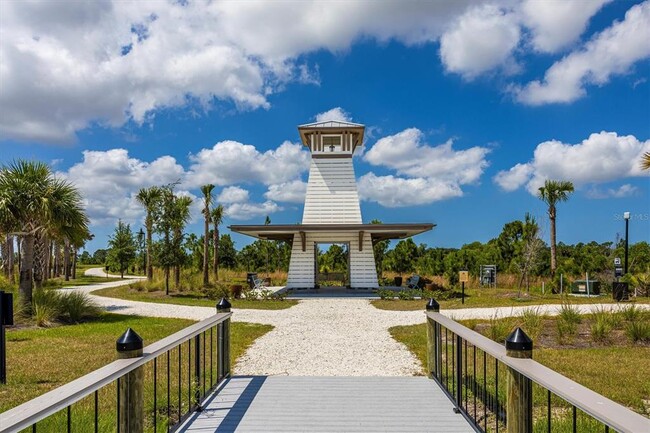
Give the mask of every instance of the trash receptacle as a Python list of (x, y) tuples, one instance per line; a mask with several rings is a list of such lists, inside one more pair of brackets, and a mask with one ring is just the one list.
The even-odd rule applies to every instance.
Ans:
[(250, 273), (247, 273), (247, 282), (250, 287), (250, 288), (254, 288), (254, 281), (257, 277), (257, 273), (252, 272), (248, 272)]
[(613, 299), (620, 302), (621, 301), (626, 300), (629, 298), (628, 289), (628, 283), (622, 282), (614, 282), (613, 284), (613, 288), (612, 293), (613, 295)]

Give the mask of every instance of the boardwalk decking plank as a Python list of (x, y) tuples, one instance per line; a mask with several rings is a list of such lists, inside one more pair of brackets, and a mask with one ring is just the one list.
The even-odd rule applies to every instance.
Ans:
[(188, 433), (256, 432), (424, 432), (465, 433), (474, 431), (462, 416), (453, 412), (453, 405), (434, 382), (424, 377), (300, 377), (290, 376), (252, 377), (248, 376), (231, 378), (220, 391), (209, 399), (204, 411), (194, 416), (178, 431)]

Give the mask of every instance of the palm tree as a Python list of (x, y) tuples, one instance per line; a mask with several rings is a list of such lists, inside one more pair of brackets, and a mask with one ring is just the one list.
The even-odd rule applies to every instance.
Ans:
[(209, 235), (210, 213), (210, 207), (212, 199), (212, 191), (214, 188), (214, 184), (206, 184), (201, 187), (201, 191), (203, 194), (203, 201), (204, 207), (202, 212), (204, 216), (204, 234), (203, 257), (203, 285), (206, 286), (209, 284), (209, 271), (208, 267), (209, 261)]
[(211, 210), (211, 218), (213, 225), (213, 270), (214, 274), (215, 282), (218, 281), (218, 265), (219, 261), (218, 256), (219, 232), (219, 226), (222, 222), (224, 214), (224, 207), (220, 204)]
[(180, 271), (183, 260), (183, 250), (182, 245), (184, 236), (183, 231), (190, 217), (190, 207), (193, 200), (189, 197), (185, 196), (175, 197), (173, 204), (173, 214), (171, 223), (173, 232), (173, 236), (172, 241), (174, 249), (175, 285), (176, 289), (180, 289)]
[(146, 238), (146, 273), (148, 281), (151, 282), (153, 278), (152, 249), (152, 238), (153, 226), (155, 221), (154, 212), (160, 201), (162, 196), (160, 187), (153, 186), (148, 188), (141, 188), (136, 196), (136, 200), (144, 206), (146, 214), (145, 218)]
[(544, 186), (539, 188), (538, 193), (538, 197), (548, 205), (548, 213), (550, 221), (551, 260), (551, 276), (553, 277), (557, 268), (556, 245), (556, 218), (557, 214), (556, 209), (556, 204), (559, 202), (563, 202), (568, 200), (569, 196), (574, 190), (573, 182), (567, 181), (546, 180)]
[[(27, 306), (31, 305), (34, 275), (35, 237), (43, 239), (51, 233), (56, 232), (88, 231), (88, 219), (83, 209), (81, 196), (76, 188), (66, 181), (55, 177), (48, 166), (41, 162), (19, 160), (0, 169), (0, 213), (5, 219), (8, 215), (17, 223), (17, 234), (23, 237), (23, 249), (24, 259), (20, 271), (19, 294), (22, 303)], [(36, 271), (42, 272), (42, 268)]]
[(641, 160), (641, 166), (642, 170), (650, 170), (650, 152), (645, 152)]

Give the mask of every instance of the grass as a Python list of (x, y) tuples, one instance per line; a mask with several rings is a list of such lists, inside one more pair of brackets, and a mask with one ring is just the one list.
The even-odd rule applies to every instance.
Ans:
[[(650, 363), (645, 361), (650, 358), (650, 340), (634, 339), (629, 330), (632, 327), (647, 329), (649, 331), (636, 331), (635, 336), (650, 332), (650, 314), (645, 313), (636, 317), (635, 321), (623, 321), (617, 323), (619, 313), (609, 313), (611, 319), (607, 323), (608, 330), (604, 339), (592, 335), (593, 341), (586, 345), (584, 339), (589, 338), (590, 328), (604, 319), (606, 312), (597, 312), (596, 314), (582, 316), (582, 325), (574, 325), (580, 329), (580, 341), (576, 341), (572, 347), (562, 346), (552, 334), (556, 328), (552, 322), (566, 321), (560, 318), (543, 317), (540, 336), (535, 342), (534, 359), (573, 380), (619, 403), (647, 416), (644, 400), (650, 399)], [(389, 331), (393, 338), (407, 346), (425, 367), (426, 363), (426, 324), (392, 327)], [(493, 333), (500, 333), (489, 329), (499, 320), (493, 319), (481, 321), (474, 320), (460, 323), (480, 331), (490, 338)], [(502, 323), (507, 323), (508, 332), (516, 326), (525, 326), (525, 317), (501, 319)]]
[[(209, 299), (202, 293), (186, 291), (182, 292), (170, 292), (170, 296), (166, 296), (164, 291), (155, 291), (137, 290), (129, 286), (121, 286), (117, 287), (107, 288), (92, 292), (93, 294), (106, 297), (122, 299), (145, 302), (183, 305), (196, 306), (215, 307), (218, 300)], [(295, 300), (262, 300), (230, 299), (233, 308), (246, 309), (277, 310), (290, 308), (299, 302)]]
[[(115, 360), (115, 341), (129, 326), (144, 338), (145, 346), (195, 323), (189, 320), (138, 317), (104, 313), (98, 321), (68, 326), (63, 326), (45, 329), (37, 328), (9, 329), (7, 333), (7, 348), (8, 384), (0, 386), (0, 413), (86, 374)], [(269, 325), (232, 322), (231, 327), (231, 366), (241, 356), (254, 340), (273, 328)]]
[[(517, 289), (493, 288), (466, 288), (466, 295), (464, 305), (460, 297), (460, 292), (456, 291), (449, 299), (437, 299), (442, 309), (498, 307), (528, 306), (547, 304), (562, 304), (568, 302), (575, 304), (588, 304), (612, 302), (611, 296), (604, 295), (599, 297), (577, 297), (564, 294), (540, 293), (533, 293), (519, 298)], [(371, 301), (372, 305), (379, 309), (398, 311), (407, 311), (424, 310), (427, 299), (405, 300), (396, 299), (390, 300), (384, 300), (380, 299)], [(650, 298), (637, 298), (636, 302), (643, 303), (650, 303)]]

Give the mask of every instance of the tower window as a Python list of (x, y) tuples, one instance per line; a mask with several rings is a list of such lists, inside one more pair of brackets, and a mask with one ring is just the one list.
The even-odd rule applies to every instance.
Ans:
[(341, 136), (337, 135), (333, 136), (324, 136), (322, 137), (324, 149), (327, 151), (333, 151), (338, 150), (337, 147), (341, 146)]

